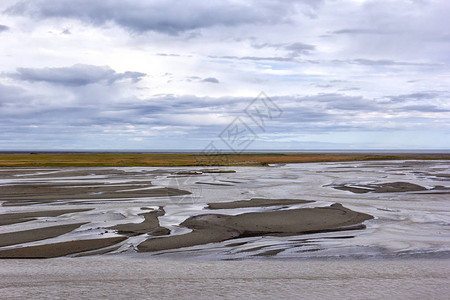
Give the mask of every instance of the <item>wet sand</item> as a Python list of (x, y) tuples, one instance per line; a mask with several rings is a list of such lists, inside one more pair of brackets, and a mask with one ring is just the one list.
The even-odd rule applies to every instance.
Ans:
[(262, 236), (266, 235), (281, 236), (290, 236), (316, 232), (322, 232), (344, 230), (352, 229), (352, 226), (359, 225), (366, 220), (372, 219), (372, 216), (347, 209), (340, 204), (336, 203), (328, 207), (308, 208), (252, 213), (246, 213), (234, 216), (215, 214), (208, 214), (191, 217), (179, 225), (194, 230), (187, 234), (156, 238), (151, 238), (138, 245), (138, 250), (142, 252), (149, 252), (181, 248), (224, 241), (230, 239), (253, 236)]
[(259, 207), (280, 206), (310, 203), (315, 201), (302, 200), (296, 199), (273, 199), (255, 198), (251, 198), (253, 199), (239, 201), (229, 202), (209, 203), (207, 207), (209, 209), (233, 209), (242, 208)]
[[(419, 251), (438, 252), (448, 244), (448, 210), (444, 195), (450, 188), (444, 180), (449, 168), (446, 162), (382, 162), (360, 163), (349, 162), (336, 164), (287, 165), (264, 168), (202, 169), (198, 167), (157, 169), (151, 168), (86, 168), (12, 169), (0, 170), (0, 251), (4, 257), (12, 256), (16, 248), (20, 257), (33, 257), (33, 253), (56, 247), (50, 256), (105, 254), (109, 252), (133, 254), (136, 250), (149, 253), (138, 255), (165, 257), (205, 257), (213, 259), (241, 259), (259, 257), (305, 257), (350, 255), (380, 255)], [(102, 244), (94, 248), (65, 249), (66, 245), (83, 245), (97, 239), (107, 241), (112, 236), (126, 243)], [(76, 205), (82, 209), (64, 209)], [(198, 246), (190, 250), (183, 247)], [(373, 216), (376, 220), (365, 222)]]
[(0, 258), (51, 258), (63, 256), (108, 247), (124, 241), (126, 237), (115, 237), (111, 238), (107, 238), (83, 240), (77, 240), (65, 242), (33, 246), (4, 250), (0, 250)]
[(144, 217), (144, 221), (140, 223), (130, 223), (117, 225), (109, 228), (110, 229), (115, 230), (120, 234), (130, 236), (134, 236), (142, 234), (149, 234), (154, 236), (165, 235), (170, 234), (170, 230), (166, 228), (160, 226), (158, 217), (164, 215), (165, 213), (164, 209), (161, 206), (159, 209), (146, 213), (138, 215)]
[(386, 299), (437, 299), (447, 300), (450, 293), (448, 281), (450, 277), (450, 260), (417, 259), (411, 260), (292, 260), (288, 261), (268, 259), (237, 261), (194, 261), (121, 257), (117, 256), (98, 256), (73, 259), (27, 260), (0, 260), (0, 282), (2, 299), (139, 299), (144, 298), (171, 299), (246, 299), (250, 300), (271, 299)]
[(0, 234), (0, 247), (8, 246), (13, 245), (31, 242), (41, 240), (47, 239), (59, 236), (72, 231), (86, 223), (78, 223), (76, 224), (72, 224), (56, 226), (46, 227), (36, 229)]
[(344, 185), (334, 186), (335, 189), (343, 190), (348, 191), (355, 193), (367, 193), (371, 192), (376, 193), (398, 193), (403, 192), (424, 191), (428, 190), (424, 187), (419, 185), (406, 182), (390, 182), (388, 183), (377, 184), (357, 185)]
[(33, 182), (28, 184), (20, 184), (0, 186), (0, 201), (5, 201), (2, 206), (16, 206), (29, 205), (43, 203), (50, 203), (67, 200), (117, 199), (121, 199), (145, 197), (167, 197), (191, 194), (190, 192), (168, 187), (160, 187), (156, 188), (149, 183), (133, 184), (106, 184), (102, 183), (84, 184), (50, 183), (37, 183)]
[(54, 217), (70, 213), (82, 212), (92, 210), (90, 209), (67, 209), (65, 210), (56, 210), (36, 211), (32, 212), (18, 213), (0, 214), (0, 226), (4, 225), (8, 225), (36, 220), (37, 218), (48, 217)]

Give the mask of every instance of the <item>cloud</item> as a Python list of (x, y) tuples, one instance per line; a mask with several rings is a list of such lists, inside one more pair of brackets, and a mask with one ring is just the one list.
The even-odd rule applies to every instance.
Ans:
[(290, 62), (295, 61), (295, 58), (291, 57), (270, 57), (250, 56), (209, 56), (210, 58), (217, 59), (222, 59), (239, 60), (258, 61), (271, 61), (286, 62)]
[(171, 57), (178, 57), (181, 55), (175, 54), (159, 53), (155, 54), (158, 56)]
[(2, 25), (0, 23), (0, 32), (9, 30), (9, 27), (8, 26)]
[(189, 30), (219, 26), (235, 26), (249, 24), (271, 24), (284, 22), (297, 12), (296, 8), (300, 5), (306, 6), (310, 10), (314, 10), (318, 1), (305, 0), (301, 1), (248, 1), (244, 2), (236, 1), (203, 1), (199, 0), (191, 1), (161, 0), (150, 1), (128, 0), (106, 0), (100, 1), (80, 0), (76, 1), (70, 0), (37, 0), (33, 1), (22, 1), (8, 8), (5, 12), (15, 15), (28, 15), (37, 19), (60, 18), (70, 18), (97, 25), (103, 25), (112, 22), (134, 32), (154, 31), (173, 35)]
[(70, 67), (50, 68), (18, 68), (16, 73), (11, 74), (11, 76), (17, 79), (33, 82), (45, 82), (67, 86), (81, 86), (101, 82), (108, 84), (110, 84), (116, 81), (124, 79), (131, 79), (133, 83), (138, 81), (147, 74), (137, 72), (132, 72), (128, 71), (123, 73), (118, 73), (109, 67), (107, 66), (98, 66), (81, 64), (77, 64)]
[[(76, 86), (69, 90), (56, 90), (50, 95), (33, 94), (33, 89), (26, 91), (30, 86), (24, 84), (24, 88), (0, 84), (0, 127), (2, 131), (0, 140), (15, 141), (23, 148), (28, 146), (20, 141), (32, 140), (38, 143), (42, 142), (49, 148), (56, 141), (55, 147), (63, 148), (83, 140), (92, 147), (126, 147), (129, 139), (148, 141), (149, 145), (157, 141), (171, 138), (183, 141), (181, 147), (186, 143), (200, 147), (205, 146), (209, 140), (215, 138), (236, 116), (240, 116), (253, 130), (257, 131), (258, 127), (245, 114), (243, 110), (252, 101), (252, 97), (201, 97), (189, 95), (161, 95), (145, 98), (140, 98), (119, 92), (109, 93), (110, 87), (106, 87), (95, 95), (95, 99), (105, 99), (109, 101), (85, 101), (85, 94), (79, 92), (85, 86)], [(449, 108), (432, 101), (443, 96), (436, 92), (433, 97), (427, 92), (399, 96), (404, 98), (403, 102), (372, 99), (365, 97), (333, 93), (304, 96), (272, 96), (271, 98), (283, 111), (282, 116), (267, 122), (267, 132), (275, 142), (279, 137), (290, 136), (293, 141), (306, 134), (326, 135), (357, 131), (372, 132), (390, 130), (404, 130), (429, 129), (435, 126), (448, 127), (448, 114)], [(67, 92), (71, 93), (72, 100), (66, 103), (52, 100), (62, 98)], [(55, 125), (59, 128), (58, 133), (54, 131)], [(206, 142), (194, 144), (194, 140)], [(423, 103), (425, 97), (427, 102)]]
[(368, 65), (397, 65), (402, 66), (400, 65), (407, 66), (424, 66), (437, 65), (435, 64), (424, 63), (406, 62), (396, 61), (385, 59), (380, 60), (364, 59), (355, 59), (350, 62), (351, 63), (355, 64)]
[(214, 83), (218, 84), (219, 82), (219, 80), (213, 77), (210, 77), (203, 79), (202, 82)]
[(293, 43), (285, 46), (284, 48), (289, 51), (290, 51), (290, 56), (294, 57), (298, 56), (302, 54), (310, 54), (316, 47), (313, 45), (296, 42), (298, 43)]
[[(294, 141), (310, 133), (325, 136), (322, 141), (333, 142), (342, 131), (349, 135), (341, 143), (350, 143), (348, 137), (357, 138), (356, 131), (384, 131), (380, 138), (389, 137), (393, 145), (407, 131), (436, 131), (437, 140), (447, 140), (449, 129), (449, 36), (443, 28), (449, 28), (448, 10), (450, 2), (445, 0), (394, 1), (236, 0), (213, 1), (151, 0), (70, 0), (8, 0), (0, 3), (6, 25), (1, 34), (0, 52), (3, 58), (0, 73), (0, 147), (10, 147), (11, 141), (21, 141), (25, 149), (31, 139), (45, 146), (52, 143), (83, 140), (85, 148), (104, 141), (101, 146), (117, 146), (121, 140), (147, 141), (147, 148), (161, 147), (174, 149), (171, 143), (145, 137), (162, 136), (178, 141), (180, 149), (193, 146), (193, 140), (202, 140), (217, 136), (228, 122), (237, 116), (244, 117), (241, 110), (263, 89), (283, 111), (283, 118), (271, 121), (267, 133), (275, 142), (282, 133)], [(61, 134), (55, 139), (54, 128), (61, 128)], [(123, 141), (122, 148), (133, 147)], [(145, 77), (145, 83), (133, 84)]]
[(393, 96), (387, 97), (389, 98), (391, 102), (398, 102), (398, 103), (410, 101), (428, 101), (434, 99), (439, 98), (439, 93), (435, 92), (419, 92), (415, 93), (407, 94)]
[[(292, 59), (301, 55), (310, 55), (316, 48), (316, 46), (309, 44), (298, 42), (293, 43), (252, 43), (251, 46), (256, 49), (271, 48), (277, 50), (281, 49), (287, 51), (288, 55), (285, 57), (250, 57), (250, 59), (255, 58), (262, 58), (259, 60), (284, 60), (288, 61)], [(240, 59), (248, 59), (249, 56)], [(256, 60), (258, 59), (253, 59)]]
[(436, 106), (437, 105), (408, 105), (406, 106), (401, 107), (401, 110), (406, 111), (429, 112), (450, 112), (450, 108), (448, 109)]
[(335, 34), (351, 34), (349, 35), (358, 34), (377, 35), (392, 34), (397, 32), (391, 31), (385, 31), (378, 29), (340, 29), (342, 30), (337, 30), (330, 33)]
[(358, 65), (373, 66), (416, 66), (420, 67), (427, 66), (443, 66), (443, 64), (436, 63), (414, 62), (397, 61), (388, 59), (374, 59), (356, 58), (358, 59), (344, 60), (332, 60), (332, 63), (338, 63)]

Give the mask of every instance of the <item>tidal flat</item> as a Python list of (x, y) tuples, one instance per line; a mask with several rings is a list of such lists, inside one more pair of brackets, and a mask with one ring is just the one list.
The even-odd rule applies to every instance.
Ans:
[(448, 177), (450, 166), (449, 161), (399, 160), (395, 161), (337, 162), (294, 164), (275, 164), (265, 167), (105, 167), (4, 168), (0, 170), (0, 258), (45, 258), (66, 256), (113, 255), (216, 260), (321, 258), (368, 257), (449, 256), (450, 244), (450, 211)]
[(431, 297), (435, 299), (447, 299), (450, 258), (450, 162), (445, 160), (396, 160), (392, 161), (331, 162), (295, 164), (270, 164), (264, 167), (235, 166), (211, 167), (19, 167), (0, 169), (0, 294), (6, 298), (38, 297), (51, 299), (55, 291), (70, 298), (87, 292), (100, 298), (129, 297), (156, 295), (160, 298), (209, 298), (213, 296), (258, 298), (271, 297), (303, 297), (320, 298), (333, 294), (342, 299), (378, 299), (386, 294), (395, 299)]

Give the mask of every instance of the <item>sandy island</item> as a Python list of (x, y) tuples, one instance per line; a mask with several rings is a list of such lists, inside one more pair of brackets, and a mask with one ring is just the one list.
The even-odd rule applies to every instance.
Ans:
[(310, 233), (355, 229), (356, 228), (361, 229), (361, 222), (374, 218), (366, 214), (353, 211), (344, 207), (340, 204), (336, 203), (328, 207), (324, 207), (284, 210), (253, 213), (246, 213), (234, 216), (217, 214), (207, 214), (191, 217), (179, 225), (194, 230), (187, 234), (156, 238), (151, 238), (138, 245), (138, 251), (143, 252), (149, 252), (174, 249), (218, 242), (242, 237), (272, 235), (275, 236), (290, 236)]

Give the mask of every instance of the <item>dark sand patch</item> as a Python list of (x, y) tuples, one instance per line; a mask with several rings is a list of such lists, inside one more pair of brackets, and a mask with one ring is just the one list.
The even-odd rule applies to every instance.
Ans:
[(230, 247), (234, 247), (241, 246), (247, 244), (247, 242), (239, 242), (235, 243), (231, 243), (225, 246)]
[(195, 184), (211, 185), (214, 186), (234, 186), (231, 184), (224, 183), (212, 182), (195, 182)]
[(218, 181), (232, 183), (239, 184), (244, 182), (232, 180), (220, 180)]
[(260, 246), (252, 248), (246, 249), (239, 251), (239, 253), (254, 252), (268, 247), (272, 247), (271, 246), (267, 246), (267, 245), (265, 246)]
[(8, 246), (43, 240), (56, 237), (70, 232), (83, 225), (88, 223), (77, 223), (75, 224), (61, 225), (57, 226), (45, 227), (23, 231), (0, 234), (0, 247)]
[(65, 200), (83, 200), (114, 199), (123, 199), (149, 197), (166, 197), (190, 194), (190, 192), (173, 188), (153, 188), (152, 184), (146, 183), (136, 184), (132, 185), (128, 184), (108, 184), (96, 183), (81, 185), (74, 183), (47, 183), (43, 184), (31, 183), (19, 184), (0, 186), (0, 201), (5, 201), (2, 206), (13, 206), (30, 205), (40, 203), (50, 203)]
[(240, 208), (261, 207), (277, 206), (303, 204), (314, 202), (314, 201), (294, 199), (271, 199), (257, 198), (253, 198), (250, 200), (243, 200), (231, 202), (208, 203), (207, 209), (233, 209)]
[(140, 214), (138, 215), (144, 217), (144, 221), (140, 223), (133, 223), (121, 224), (108, 228), (110, 229), (117, 230), (118, 234), (123, 234), (129, 236), (134, 236), (142, 234), (148, 234), (156, 236), (165, 235), (170, 234), (170, 230), (164, 227), (161, 227), (158, 218), (159, 216), (163, 216), (165, 213), (164, 209), (161, 207), (157, 210), (146, 213)]
[(203, 173), (236, 173), (236, 171), (234, 170), (223, 170), (207, 169), (201, 169), (203, 170), (199, 170)]
[(17, 213), (1, 214), (0, 217), (0, 225), (7, 225), (35, 220), (40, 217), (54, 217), (70, 213), (82, 212), (91, 210), (93, 209), (69, 209), (65, 210), (57, 210), (41, 211), (21, 213)]
[(113, 247), (107, 247), (96, 251), (92, 251), (86, 252), (79, 254), (78, 254), (73, 257), (82, 257), (98, 255), (106, 254), (119, 249), (122, 246), (120, 245)]
[(63, 256), (108, 247), (124, 241), (127, 237), (113, 237), (111, 238), (97, 239), (81, 240), (77, 240), (65, 242), (50, 244), (36, 246), (32, 246), (12, 249), (4, 250), (0, 250), (0, 258), (50, 258)]
[(201, 175), (204, 173), (200, 171), (177, 171), (179, 172), (175, 172), (171, 174), (178, 175), (183, 175), (190, 176)]
[(404, 192), (423, 191), (428, 190), (424, 187), (419, 185), (406, 182), (394, 182), (390, 183), (373, 184), (361, 185), (353, 184), (350, 186), (347, 184), (333, 186), (334, 189), (349, 191), (355, 193), (367, 193), (371, 192), (376, 193), (395, 193)]
[(374, 217), (348, 209), (337, 203), (328, 207), (306, 208), (302, 209), (284, 210), (254, 213), (246, 213), (234, 216), (215, 214), (209, 214), (190, 217), (180, 225), (194, 230), (188, 234), (157, 238), (150, 238), (138, 245), (138, 250), (141, 252), (159, 251), (219, 242), (235, 238), (267, 235), (278, 236), (289, 236), (310, 233), (346, 230)]
[(253, 255), (254, 256), (262, 256), (266, 257), (270, 256), (274, 256), (281, 252), (282, 252), (286, 249), (273, 249), (275, 250), (270, 250), (260, 253)]

